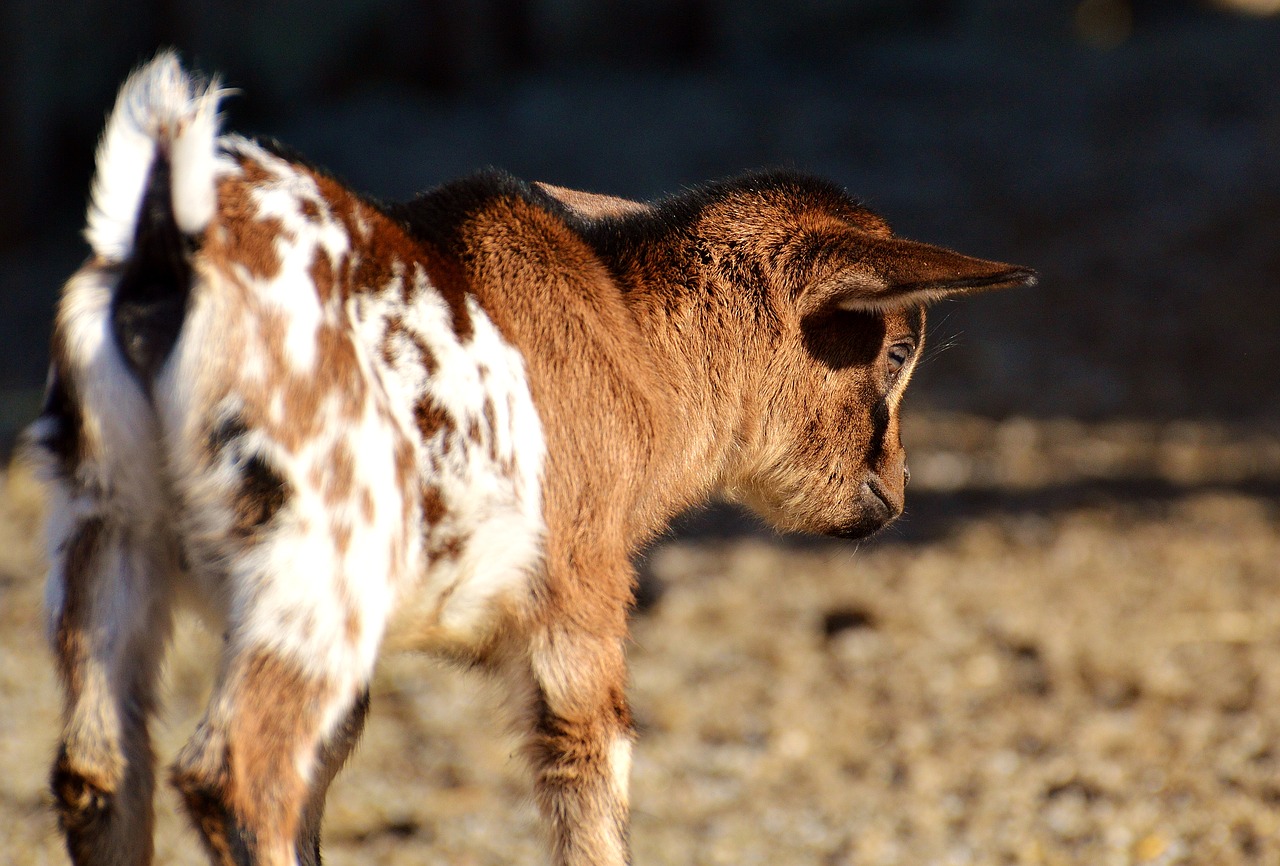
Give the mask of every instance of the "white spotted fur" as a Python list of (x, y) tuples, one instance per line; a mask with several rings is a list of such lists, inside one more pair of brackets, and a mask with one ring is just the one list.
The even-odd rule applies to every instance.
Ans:
[[(400, 287), (394, 284), (356, 304), (356, 320), (367, 345), (378, 345), (390, 315), (401, 315), (407, 334), (389, 366), (377, 355), (378, 372), (406, 429), (413, 428), (406, 411), (420, 394), (427, 393), (451, 416), (452, 430), (439, 430), (419, 454), (419, 471), (424, 478), (440, 487), (447, 509), (445, 520), (430, 529), (433, 541), (450, 534), (464, 540), (459, 557), (427, 564), (425, 583), (396, 614), (395, 642), (429, 649), (434, 641), (446, 645), (480, 642), (495, 601), (520, 592), (538, 564), (544, 528), (541, 512), (540, 477), (546, 450), (541, 425), (528, 388), (522, 356), (506, 343), (474, 298), (467, 301), (475, 332), (465, 346), (452, 333), (450, 312), (419, 269), (402, 277), (411, 280), (415, 288), (408, 310), (399, 303)], [(404, 344), (414, 335), (431, 349), (440, 368), (429, 377), (417, 362), (414, 349)], [(475, 422), (485, 437), (477, 444), (459, 434)], [(491, 430), (484, 421), (484, 401), (491, 401), (496, 418)], [(504, 461), (516, 466), (514, 479), (504, 473)], [(497, 461), (490, 456), (490, 439)]]
[(110, 262), (124, 262), (131, 252), (136, 217), (158, 146), (166, 149), (173, 168), (172, 198), (177, 223), (183, 231), (194, 234), (204, 228), (215, 214), (213, 141), (216, 135), (218, 101), (226, 92), (214, 81), (201, 85), (184, 72), (173, 53), (168, 51), (130, 77), (122, 89), (99, 146), (85, 235), (95, 253)]
[[(51, 477), (53, 512), (47, 526), (51, 567), (46, 596), (51, 641), (65, 610), (66, 550), (89, 517), (105, 521), (109, 552), (98, 564), (98, 590), (109, 603), (94, 611), (102, 668), (87, 671), (94, 689), (69, 699), (68, 743), (131, 696), (135, 646), (145, 644), (145, 670), (158, 667), (174, 600), (192, 604), (226, 637), (223, 671), (256, 651), (288, 660), (331, 693), (315, 737), (295, 757), (301, 776), (309, 778), (317, 743), (330, 734), (368, 680), (393, 609), (407, 644), (426, 649), (467, 647), (484, 641), (499, 609), (526, 596), (541, 563), (541, 477), (546, 447), (520, 354), (507, 343), (474, 299), (467, 299), (475, 334), (464, 343), (452, 332), (447, 306), (419, 269), (398, 268), (399, 279), (344, 304), (322, 304), (307, 270), (320, 255), (334, 268), (361, 255), (362, 237), (350, 238), (311, 176), (240, 136), (216, 136), (218, 86), (198, 87), (167, 53), (133, 75), (124, 87), (100, 147), (86, 234), (96, 256), (66, 286), (58, 317), (92, 455), (73, 478)], [(146, 393), (124, 362), (111, 332), (111, 295), (132, 248), (138, 211), (157, 152), (169, 154), (175, 222), (187, 234), (219, 233), (216, 186), (252, 161), (270, 178), (252, 189), (258, 217), (278, 220), (279, 274), (261, 280), (241, 266), (219, 271), (196, 255), (190, 300), (179, 340)], [(353, 338), (366, 394), (357, 420), (337, 417), (338, 393), (319, 405), (320, 435), (291, 450), (263, 429), (250, 429), (210, 466), (207, 455), (211, 424), (236, 412), (245, 389), (274, 387), (286, 372), (316, 376), (316, 340), (321, 326), (335, 327)], [(290, 485), (291, 496), (263, 542), (247, 546), (233, 536), (231, 501), (244, 462), (254, 456), (268, 461)], [(398, 443), (411, 442), (419, 478), (440, 489), (448, 514), (431, 532), (455, 534), (462, 542), (458, 555), (433, 562), (427, 554), (417, 489), (399, 488), (393, 458)], [(379, 347), (392, 314), (431, 349), (440, 366), (430, 377), (403, 351), (389, 365)], [(237, 300), (238, 291), (285, 318), (287, 371), (272, 369), (259, 325)], [(355, 457), (353, 495), (335, 506), (323, 498), (330, 456), (340, 444)], [(453, 430), (420, 442), (409, 407), (426, 392), (453, 420)], [(219, 682), (202, 728), (216, 730), (233, 713), (234, 682)], [(181, 761), (197, 765), (208, 745), (194, 739)], [(277, 395), (269, 419), (280, 426), (291, 423)], [(31, 428), (36, 443), (51, 434), (48, 418)], [(365, 490), (373, 497), (371, 519), (358, 506)], [(243, 356), (222, 357), (223, 346), (246, 345)], [(338, 530), (351, 534), (346, 552), (338, 550)], [(462, 432), (479, 425), (483, 439), (474, 443)], [(359, 639), (350, 640), (351, 612), (355, 611)]]

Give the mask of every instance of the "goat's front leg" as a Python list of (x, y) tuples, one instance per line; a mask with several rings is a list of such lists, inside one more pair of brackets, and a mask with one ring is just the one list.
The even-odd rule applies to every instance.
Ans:
[(620, 637), (595, 635), (569, 624), (552, 624), (535, 638), (530, 655), (531, 689), (527, 754), (535, 775), (537, 798), (550, 838), (555, 866), (620, 866), (630, 862), (628, 782), (633, 728), (625, 693), (626, 671)]

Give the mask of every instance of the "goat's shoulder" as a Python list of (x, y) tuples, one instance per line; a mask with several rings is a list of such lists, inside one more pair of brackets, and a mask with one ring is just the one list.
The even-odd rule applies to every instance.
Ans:
[(504, 225), (513, 230), (532, 225), (560, 225), (575, 235), (579, 233), (581, 217), (540, 185), (529, 183), (501, 170), (487, 169), (443, 184), (408, 201), (384, 206), (385, 213), (403, 225), (410, 234), (443, 250), (464, 254), (473, 251), (466, 248), (474, 244), (477, 225)]

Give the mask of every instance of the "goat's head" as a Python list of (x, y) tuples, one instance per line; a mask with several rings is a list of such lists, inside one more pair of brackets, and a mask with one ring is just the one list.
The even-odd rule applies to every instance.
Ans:
[(909, 472), (899, 433), (898, 412), (903, 393), (920, 356), (924, 337), (926, 304), (950, 296), (1035, 283), (1033, 270), (972, 258), (951, 251), (894, 237), (887, 224), (837, 189), (817, 182), (776, 179), (723, 198), (724, 215), (702, 221), (715, 280), (756, 286), (760, 304), (775, 320), (777, 339), (770, 344), (747, 427), (739, 467), (726, 486), (730, 496), (750, 506), (779, 528), (859, 538), (881, 529), (902, 513)]

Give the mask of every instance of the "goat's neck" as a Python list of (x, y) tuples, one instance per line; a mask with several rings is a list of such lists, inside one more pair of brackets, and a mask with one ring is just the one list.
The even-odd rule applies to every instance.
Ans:
[(743, 449), (759, 407), (760, 382), (773, 325), (760, 322), (758, 303), (743, 297), (741, 289), (716, 280), (701, 265), (697, 250), (664, 249), (637, 261), (622, 276), (625, 298), (652, 359), (668, 409), (661, 413), (669, 420), (664, 429), (656, 430), (655, 455), (662, 491), (654, 494), (668, 498), (667, 510), (679, 511), (715, 495), (744, 461)]

